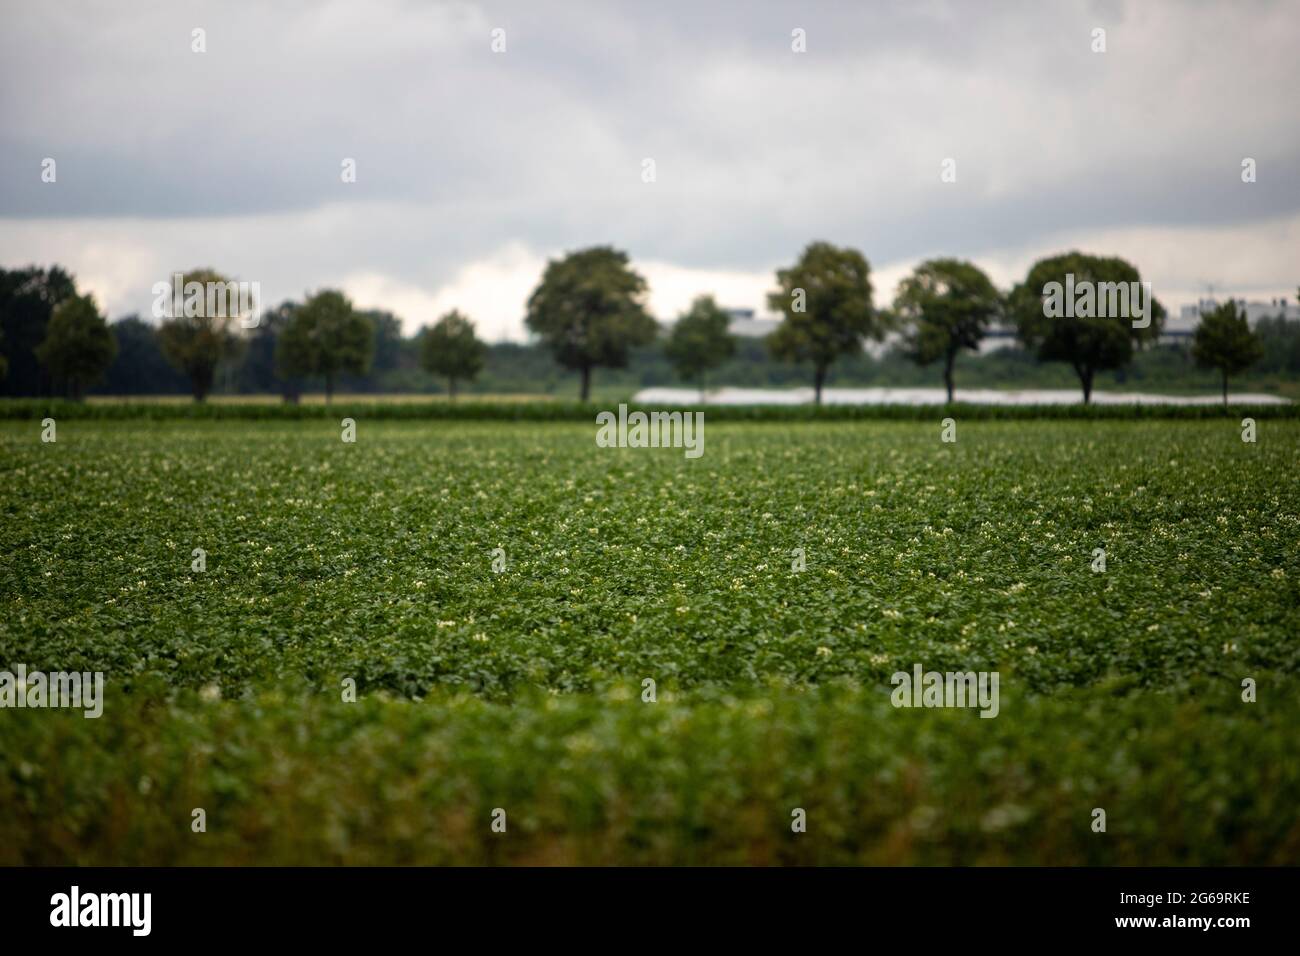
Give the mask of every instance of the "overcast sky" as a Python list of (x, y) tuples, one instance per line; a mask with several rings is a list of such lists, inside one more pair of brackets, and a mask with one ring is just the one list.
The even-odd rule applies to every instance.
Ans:
[[(1174, 311), (1208, 290), (1265, 299), (1296, 294), (1300, 270), (1300, 3), (1025, 2), (1003, 3), (546, 2), (494, 3), (125, 0), (0, 3), (0, 265), (64, 264), (113, 316), (150, 310), (151, 286), (177, 270), (204, 265), (261, 284), (264, 305), (326, 286), (344, 288), (359, 306), (392, 309), (411, 332), (454, 306), (471, 314), (485, 339), (522, 338), (524, 303), (549, 256), (605, 242), (627, 250), (650, 283), (652, 312), (669, 320), (699, 292), (762, 312), (773, 273), (815, 238), (858, 247), (874, 266), (878, 304), (918, 260), (942, 254), (971, 258), (1007, 287), (1038, 257), (1072, 248), (1130, 258)], [(1257, 161), (1257, 182), (1242, 183), (1243, 158)], [(341, 182), (343, 159), (356, 160), (357, 182)], [(41, 182), (44, 158), (56, 160), (57, 182)], [(206, 53), (192, 53), (193, 29), (206, 30)], [(945, 158), (956, 160), (956, 183), (940, 181)], [(1105, 29), (1106, 53), (1092, 52), (1094, 28)], [(806, 31), (806, 53), (792, 51), (793, 30)], [(643, 159), (654, 159), (656, 182), (643, 183)], [(505, 30), (505, 53), (491, 50), (496, 28)]]

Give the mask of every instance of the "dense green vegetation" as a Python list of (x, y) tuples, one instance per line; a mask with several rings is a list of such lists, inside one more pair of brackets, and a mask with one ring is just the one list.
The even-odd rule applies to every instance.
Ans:
[[(288, 421), (314, 419), (336, 422), (347, 416), (359, 421), (420, 420), (547, 422), (593, 422), (598, 411), (614, 408), (624, 398), (592, 403), (510, 396), (490, 396), (452, 401), (440, 397), (347, 395), (326, 406), (323, 402), (281, 403), (258, 397), (203, 403), (178, 402), (164, 398), (107, 399), (89, 403), (44, 399), (0, 399), (0, 420), (24, 420), (36, 423), (49, 416), (59, 421), (156, 419), (161, 420), (267, 420)], [(933, 423), (951, 415), (966, 421), (1059, 419), (1068, 420), (1221, 420), (1239, 422), (1248, 416), (1257, 420), (1300, 419), (1300, 404), (1233, 405), (1226, 409), (1220, 405), (1095, 405), (1069, 404), (1035, 405), (981, 405), (958, 403), (947, 407), (919, 405), (697, 405), (689, 407), (705, 411), (711, 422), (915, 421)], [(629, 407), (653, 411), (665, 408), (630, 402)]]
[[(490, 345), (482, 374), (461, 390), (473, 394), (545, 394), (571, 400), (579, 394), (580, 374), (563, 370), (543, 348), (516, 344)], [(1214, 370), (1198, 369), (1187, 345), (1163, 345), (1137, 353), (1127, 369), (1096, 373), (1095, 388), (1102, 390), (1150, 390), (1179, 394), (1217, 394), (1222, 384)], [(954, 363), (961, 388), (1078, 388), (1078, 380), (1068, 366), (1060, 363), (1040, 363), (1022, 349), (1007, 349), (987, 355), (960, 354)], [(343, 376), (338, 387), (341, 392), (435, 393), (445, 387), (418, 366), (421, 339), (387, 340), (380, 336), (372, 374), (362, 380)], [(919, 367), (900, 353), (874, 358), (867, 354), (842, 357), (827, 372), (827, 387), (937, 387), (942, 385), (942, 370), (934, 366)], [(809, 387), (812, 372), (807, 366), (776, 361), (767, 354), (762, 338), (739, 338), (735, 355), (709, 374), (709, 386), (770, 387)], [(1269, 331), (1265, 356), (1254, 368), (1233, 379), (1234, 390), (1268, 392), (1300, 399), (1300, 323), (1278, 321), (1281, 332)], [(629, 396), (642, 387), (687, 385), (675, 372), (661, 344), (633, 350), (627, 369), (602, 369), (592, 377), (592, 395), (597, 401)], [(273, 340), (252, 339), (241, 364), (221, 372), (217, 394), (277, 394), (281, 387), (273, 373)], [(164, 383), (166, 392), (186, 394), (185, 382), (147, 371), (134, 376), (125, 368), (113, 371), (95, 393), (120, 395), (141, 394), (140, 381)], [(124, 354), (135, 355), (143, 368), (154, 369), (157, 363), (140, 337), (139, 324), (113, 326)]]
[[(268, 693), (234, 701), (206, 702), (186, 691), (162, 705), (134, 696), (116, 704), (115, 718), (90, 721), (31, 711), (8, 712), (0, 759), (0, 863), (187, 864), (774, 863), (1152, 865), (1293, 864), (1300, 852), (1300, 772), (1294, 740), (1300, 686), (1291, 679), (1269, 684), (1267, 703), (1243, 706), (1233, 686), (1197, 686), (1176, 694), (1129, 695), (1120, 687), (1017, 700), (995, 721), (949, 710), (893, 710), (885, 693), (837, 686), (806, 694), (776, 687), (759, 696), (693, 691), (642, 704), (637, 686), (613, 686), (604, 695), (528, 695), (507, 705), (445, 694), (418, 704), (371, 695), (347, 706), (328, 697)], [(493, 834), (488, 824), (494, 808), (507, 809), (507, 833)], [(1094, 806), (1107, 809), (1107, 833), (1093, 833), (1089, 826)], [(190, 832), (194, 807), (207, 810), (207, 833)], [(807, 811), (807, 832), (791, 832), (792, 808)]]
[[(890, 326), (904, 336), (882, 356), (860, 352), (852, 335), (837, 344), (824, 315), (810, 329), (795, 321), (770, 345), (756, 337), (696, 336), (687, 348), (695, 361), (674, 366), (671, 334), (656, 339), (638, 300), (644, 284), (617, 251), (593, 248), (555, 264), (554, 284), (539, 283), (533, 319), (538, 345), (499, 343), (487, 347), (480, 375), (476, 358), (455, 377), (462, 390), (481, 395), (550, 395), (572, 400), (588, 388), (594, 401), (624, 398), (647, 386), (698, 384), (697, 366), (709, 368), (709, 384), (751, 387), (809, 387), (821, 379), (826, 387), (935, 386), (954, 379), (963, 388), (1077, 388), (1081, 382), (1068, 361), (1040, 361), (1022, 346), (976, 355), (968, 351), (985, 332), (992, 304), (978, 279), (963, 292), (928, 280), (937, 265), (964, 273), (975, 267), (954, 261), (924, 262), (906, 283), (892, 315), (869, 306), (869, 266), (852, 250), (839, 250), (861, 275), (843, 304), (854, 318), (849, 332), (881, 333)], [(323, 356), (280, 346), (287, 335), (290, 346), (306, 329), (299, 320), (300, 304), (288, 300), (260, 315), (256, 328), (235, 332), (232, 321), (216, 326), (204, 321), (155, 323), (130, 315), (111, 324), (117, 355), (102, 376), (91, 374), (82, 383), (97, 395), (281, 395), (288, 399), (323, 390)], [(76, 293), (72, 277), (63, 269), (0, 270), (0, 396), (43, 397), (70, 394), (75, 383), (36, 359), (55, 304)], [(401, 318), (384, 310), (355, 312), (372, 330), (373, 361), (362, 362), (356, 348), (332, 351), (331, 379), (339, 393), (438, 393), (446, 388), (439, 371), (458, 351), (430, 364), (446, 346), (424, 326), (413, 336), (403, 337)], [(1093, 387), (1104, 390), (1144, 389), (1177, 394), (1216, 394), (1222, 391), (1222, 356), (1197, 366), (1189, 338), (1141, 348), (1103, 346), (1120, 327), (1103, 324), (1086, 370)], [(1247, 335), (1240, 373), (1231, 372), (1234, 390), (1272, 392), (1300, 400), (1300, 322), (1288, 320), (1280, 315), (1261, 319)], [(1031, 335), (1040, 355), (1071, 355), (1075, 345)], [(793, 308), (792, 287), (776, 297), (773, 309)], [(569, 340), (588, 342), (587, 347), (570, 354)], [(188, 278), (223, 278), (203, 269)], [(980, 322), (965, 314), (979, 301)], [(917, 282), (931, 290), (919, 299)], [(579, 259), (594, 268), (572, 269)]]
[[(1236, 421), (964, 421), (946, 445), (935, 421), (711, 423), (700, 460), (675, 449), (597, 449), (593, 424), (359, 420), (355, 445), (342, 443), (337, 421), (59, 421), (57, 444), (42, 444), (36, 421), (0, 422), (0, 667), (107, 672), (107, 700), (99, 721), (64, 711), (0, 710), (0, 862), (831, 861), (904, 862), (1287, 862), (1300, 850), (1300, 748), (1296, 741), (1300, 558), (1300, 422), (1262, 419), (1257, 444), (1243, 444)], [(1003, 678), (1000, 716), (891, 708), (888, 677), (919, 662), (927, 669), (997, 670)], [(190, 833), (191, 808), (207, 808), (208, 833)], [(808, 810), (808, 833), (790, 833), (791, 808)], [(507, 835), (488, 829), (493, 807), (510, 813)], [(1092, 807), (1109, 813), (1107, 834), (1090, 831)], [(1240, 700), (1244, 677), (1258, 681), (1258, 702)], [(656, 681), (658, 702), (641, 701), (644, 679)], [(1094, 548), (1106, 549), (1106, 572), (1091, 571)], [(191, 571), (193, 548), (205, 549), (206, 571)], [(356, 681), (359, 701), (342, 701), (344, 680)]]

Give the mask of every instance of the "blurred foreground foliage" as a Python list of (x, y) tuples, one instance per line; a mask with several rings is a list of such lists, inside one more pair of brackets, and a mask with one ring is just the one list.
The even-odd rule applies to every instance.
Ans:
[[(1042, 698), (1004, 686), (1001, 717), (981, 720), (973, 710), (895, 710), (886, 689), (838, 684), (809, 690), (777, 685), (742, 696), (715, 689), (676, 694), (661, 687), (658, 703), (643, 703), (637, 685), (616, 685), (582, 695), (525, 694), (508, 704), (440, 694), (418, 702), (376, 694), (345, 704), (337, 694), (291, 695), (271, 691), (232, 701), (205, 701), (196, 693), (109, 695), (104, 718), (89, 721), (71, 712), (9, 711), (0, 755), (0, 864), (923, 864), (1166, 865), (1288, 864), (1300, 859), (1300, 762), (1295, 759), (1294, 730), (1300, 720), (1300, 688), (1293, 679), (1260, 674), (1260, 702), (1245, 704), (1234, 682), (1197, 683), (1174, 693), (1132, 693), (1120, 683)], [(191, 810), (206, 810), (207, 832), (191, 832)], [(795, 807), (807, 812), (807, 833), (791, 832)], [(1092, 810), (1106, 809), (1107, 832), (1092, 832)], [(507, 832), (490, 829), (493, 809), (506, 810)]]

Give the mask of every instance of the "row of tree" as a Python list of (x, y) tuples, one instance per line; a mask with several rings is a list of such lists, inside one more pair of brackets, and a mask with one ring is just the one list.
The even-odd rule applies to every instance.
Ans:
[[(269, 339), (274, 350), (274, 367), (288, 399), (297, 400), (297, 381), (309, 377), (323, 381), (328, 402), (340, 374), (364, 375), (371, 365), (379, 332), (391, 315), (359, 312), (342, 292), (325, 289), (307, 297), (303, 303), (286, 302), (253, 321), (227, 308), (211, 309), (212, 300), (202, 298), (195, 308), (164, 317), (155, 331), (159, 351), (185, 379), (195, 400), (203, 401), (213, 390), (219, 367)], [(47, 272), (32, 269), (15, 291), (50, 304), (42, 338), (30, 352), (44, 372), (69, 399), (80, 400), (88, 387), (101, 379), (117, 357), (119, 342), (90, 294), (78, 294), (69, 277), (57, 267)], [(473, 323), (455, 310), (441, 317), (422, 337), (421, 365), (429, 372), (447, 379), (450, 395), (455, 396), (458, 381), (472, 379), (482, 368), (487, 347), (475, 334)], [(229, 280), (210, 269), (198, 269), (182, 275), (184, 285), (225, 285)], [(18, 328), (21, 334), (37, 323), (39, 309), (16, 309), (25, 322)], [(8, 363), (0, 353), (0, 376), (6, 375)]]
[[(1140, 289), (1139, 271), (1124, 259), (1071, 252), (1037, 261), (1024, 280), (1002, 295), (983, 271), (970, 262), (946, 257), (924, 261), (900, 284), (891, 310), (874, 310), (869, 264), (858, 251), (814, 242), (793, 268), (777, 272), (779, 289), (769, 296), (769, 306), (784, 313), (784, 320), (768, 342), (776, 357), (809, 360), (814, 367), (814, 387), (818, 404), (828, 368), (839, 356), (857, 351), (866, 337), (880, 340), (891, 331), (902, 332), (904, 352), (919, 365), (941, 364), (949, 403), (954, 400), (954, 365), (962, 351), (976, 351), (991, 325), (1001, 322), (1013, 324), (1020, 342), (1041, 361), (1067, 362), (1079, 378), (1085, 404), (1090, 402), (1097, 373), (1128, 366), (1136, 350), (1157, 341), (1167, 312), (1157, 300), (1147, 303), (1150, 322), (1143, 326), (1113, 315), (1055, 317), (1044, 304), (1045, 292), (1054, 282), (1065, 288), (1113, 284)], [(1203, 316), (1193, 338), (1193, 355), (1199, 365), (1221, 371), (1226, 404), (1228, 376), (1249, 367), (1262, 353), (1245, 317), (1231, 302)]]
[[(970, 262), (945, 257), (922, 262), (899, 286), (892, 309), (876, 309), (869, 262), (859, 251), (816, 241), (808, 246), (794, 265), (776, 272), (777, 289), (769, 295), (769, 307), (784, 317), (766, 343), (774, 358), (811, 365), (815, 400), (819, 405), (829, 371), (838, 358), (860, 352), (867, 340), (882, 341), (892, 330), (902, 333), (905, 353), (920, 365), (941, 364), (949, 403), (954, 400), (954, 362), (963, 351), (977, 351), (991, 324), (1014, 323), (1020, 341), (1042, 361), (1067, 361), (1079, 378), (1085, 403), (1090, 401), (1097, 372), (1126, 367), (1137, 349), (1158, 340), (1166, 310), (1154, 299), (1147, 304), (1150, 322), (1140, 327), (1124, 316), (1053, 317), (1044, 306), (1044, 292), (1053, 282), (1073, 288), (1088, 283), (1141, 287), (1139, 270), (1122, 259), (1072, 252), (1039, 260), (1008, 294), (1001, 294), (983, 271)], [(653, 341), (657, 327), (643, 307), (646, 285), (621, 251), (599, 246), (550, 263), (529, 302), (526, 325), (550, 347), (561, 364), (580, 372), (583, 398), (587, 399), (592, 368), (599, 366), (623, 366), (630, 347)], [(703, 385), (706, 374), (730, 358), (736, 344), (728, 332), (729, 316), (705, 295), (674, 323), (665, 350), (681, 378)], [(1199, 365), (1221, 371), (1226, 404), (1228, 376), (1249, 367), (1262, 352), (1245, 316), (1230, 302), (1203, 317), (1194, 337), (1193, 353)]]
[[(949, 401), (953, 401), (955, 363), (962, 351), (975, 351), (994, 323), (1012, 323), (1022, 344), (1040, 360), (1069, 363), (1088, 402), (1097, 372), (1125, 368), (1137, 351), (1158, 338), (1166, 310), (1155, 300), (1148, 304), (1150, 323), (1143, 327), (1113, 316), (1055, 318), (1044, 307), (1044, 290), (1052, 283), (1141, 283), (1139, 271), (1123, 259), (1070, 253), (1039, 260), (1024, 279), (1004, 295), (974, 263), (947, 258), (924, 261), (901, 283), (891, 308), (876, 308), (869, 262), (859, 251), (815, 241), (790, 268), (778, 270), (768, 305), (784, 317), (766, 344), (773, 358), (810, 365), (817, 403), (834, 362), (893, 332), (900, 333), (903, 352), (920, 366), (940, 365)], [(296, 400), (302, 379), (322, 380), (328, 402), (341, 377), (365, 375), (378, 348), (400, 340), (400, 321), (387, 313), (358, 311), (341, 291), (325, 290), (266, 311), (255, 323), (207, 300), (163, 318), (155, 333), (162, 356), (183, 375), (194, 398), (201, 401), (212, 391), (220, 368), (247, 350), (262, 352), (287, 399)], [(647, 285), (621, 250), (601, 245), (551, 260), (527, 304), (525, 324), (562, 367), (578, 373), (582, 398), (587, 401), (595, 368), (625, 368), (633, 349), (656, 341), (660, 329), (646, 309)], [(50, 380), (77, 399), (111, 366), (119, 345), (91, 296), (78, 294), (70, 275), (58, 268), (0, 271), (0, 378), (5, 374), (4, 335), (14, 340), (7, 350), (22, 357), (26, 349)], [(736, 352), (728, 314), (708, 295), (697, 298), (669, 330), (663, 350), (679, 377), (704, 388), (708, 375)], [(420, 367), (447, 381), (450, 396), (482, 370), (487, 349), (469, 318), (453, 310), (421, 334), (419, 348)], [(1228, 378), (1257, 361), (1263, 349), (1243, 314), (1230, 302), (1203, 317), (1192, 342), (1197, 363), (1221, 372), (1226, 403)], [(224, 286), (230, 280), (207, 268), (184, 274), (182, 282)], [(23, 382), (11, 382), (11, 394), (40, 392), (28, 363), (20, 362)]]

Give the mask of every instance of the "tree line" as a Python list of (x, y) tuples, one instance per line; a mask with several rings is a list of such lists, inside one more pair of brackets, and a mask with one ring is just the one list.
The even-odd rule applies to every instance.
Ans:
[[(170, 369), (145, 364), (148, 378), (166, 380), (169, 370), (180, 377), (196, 401), (204, 401), (213, 390), (220, 369), (254, 352), (264, 388), (281, 392), (287, 401), (298, 401), (304, 379), (321, 380), (329, 401), (341, 376), (367, 374), (377, 349), (400, 339), (400, 321), (388, 312), (358, 310), (340, 290), (321, 290), (298, 302), (288, 301), (253, 318), (224, 307), (212, 309), (212, 299), (198, 297), (193, 306), (165, 316), (155, 328), (135, 317), (122, 322), (116, 336), (90, 294), (79, 294), (69, 273), (57, 266), (50, 269), (0, 270), (0, 382), (11, 395), (33, 395), (55, 392), (77, 401), (110, 370), (119, 350), (119, 338), (134, 343), (145, 340), (164, 358)], [(482, 367), (487, 346), (476, 337), (472, 321), (453, 309), (422, 334), (421, 364), (427, 372), (446, 379), (453, 398), (459, 382), (474, 378)], [(232, 280), (206, 267), (178, 274), (185, 287), (226, 286)], [(136, 388), (146, 392), (148, 383), (136, 382)]]
[[(834, 363), (898, 332), (901, 352), (921, 367), (939, 367), (950, 403), (954, 396), (956, 359), (964, 352), (976, 352), (992, 324), (1012, 324), (1019, 341), (1038, 361), (1066, 363), (1076, 374), (1086, 404), (1098, 372), (1125, 368), (1139, 351), (1157, 340), (1166, 314), (1161, 303), (1150, 300), (1150, 322), (1142, 327), (1113, 315), (1054, 317), (1044, 307), (1044, 291), (1052, 283), (1141, 283), (1139, 271), (1124, 259), (1071, 252), (1038, 260), (1022, 282), (1003, 294), (974, 263), (949, 257), (926, 260), (901, 282), (891, 306), (876, 307), (869, 261), (855, 249), (814, 241), (789, 268), (778, 269), (768, 305), (783, 318), (765, 344), (772, 358), (809, 367), (817, 404)], [(26, 395), (60, 393), (77, 400), (112, 368), (120, 342), (153, 335), (167, 367), (145, 366), (144, 378), (179, 377), (197, 402), (213, 392), (220, 369), (240, 359), (257, 368), (260, 385), (295, 402), (307, 380), (321, 381), (329, 402), (340, 380), (367, 374), (376, 356), (401, 342), (400, 320), (388, 312), (358, 310), (341, 290), (322, 290), (250, 317), (210, 308), (211, 298), (164, 316), (156, 328), (137, 319), (114, 335), (91, 295), (78, 293), (71, 275), (57, 267), (0, 271), (0, 393)], [(525, 326), (561, 367), (578, 374), (581, 399), (589, 400), (594, 370), (625, 368), (634, 349), (659, 341), (677, 377), (705, 389), (709, 375), (737, 351), (728, 313), (709, 295), (700, 295), (663, 336), (646, 307), (648, 285), (621, 250), (599, 245), (551, 260), (526, 305)], [(418, 337), (419, 367), (445, 382), (450, 397), (482, 371), (487, 350), (471, 318), (453, 309)], [(1231, 300), (1203, 316), (1193, 336), (1192, 355), (1199, 366), (1219, 371), (1226, 403), (1229, 378), (1256, 363), (1264, 353), (1259, 336)], [(184, 283), (224, 285), (232, 281), (210, 269), (196, 269), (182, 275)]]

